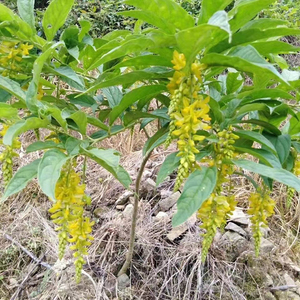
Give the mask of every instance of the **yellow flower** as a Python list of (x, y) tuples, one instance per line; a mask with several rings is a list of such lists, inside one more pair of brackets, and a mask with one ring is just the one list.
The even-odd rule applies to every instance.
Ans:
[(173, 60), (171, 61), (173, 64), (174, 65), (173, 68), (178, 71), (182, 70), (186, 65), (186, 60), (184, 54), (179, 54), (178, 51), (175, 50), (173, 54)]
[(23, 56), (29, 55), (29, 49), (30, 51), (33, 47), (33, 45), (28, 45), (28, 43), (24, 44), (21, 44), (20, 46), (21, 52)]

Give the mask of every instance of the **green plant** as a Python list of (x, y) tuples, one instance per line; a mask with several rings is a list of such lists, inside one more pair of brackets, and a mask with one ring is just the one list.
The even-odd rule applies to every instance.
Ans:
[[(137, 19), (133, 30), (116, 30), (100, 38), (93, 38), (88, 34), (92, 24), (86, 20), (79, 20), (79, 26), (71, 25), (62, 32), (58, 41), (54, 41), (58, 30), (62, 27), (75, 1), (69, 0), (52, 0), (44, 14), (42, 24), (46, 39), (36, 35), (33, 5), (31, 0), (18, 0), (27, 9), (19, 11), (20, 17), (0, 3), (0, 44), (8, 42), (27, 49), (28, 53), (19, 55), (18, 64), (24, 64), (33, 71), (28, 73), (26, 68), (8, 69), (1, 67), (0, 84), (1, 89), (0, 119), (9, 127), (3, 138), (3, 145), (10, 146), (19, 135), (29, 130), (35, 130), (37, 140), (26, 148), (27, 152), (44, 151), (43, 157), (19, 169), (7, 185), (3, 196), (3, 200), (23, 189), (36, 176), (42, 191), (55, 203), (51, 211), (53, 219), (59, 224), (61, 253), (66, 243), (70, 243), (80, 259), (76, 264), (78, 280), (90, 238), (91, 224), (83, 209), (89, 202), (84, 195), (84, 177), (73, 171), (73, 165), (79, 156), (93, 160), (107, 170), (126, 187), (130, 189), (131, 179), (120, 163), (120, 154), (114, 150), (97, 148), (98, 143), (138, 124), (143, 128), (155, 120), (159, 121), (157, 132), (144, 144), (144, 165), (154, 148), (176, 140), (179, 151), (167, 157), (157, 177), (157, 185), (178, 168), (177, 189), (184, 185), (173, 220), (173, 226), (180, 225), (197, 211), (206, 230), (201, 257), (205, 258), (217, 228), (222, 226), (235, 207), (236, 201), (232, 195), (233, 175), (244, 175), (243, 169), (260, 175), (265, 183), (260, 187), (251, 177), (246, 176), (257, 191), (250, 200), (250, 211), (253, 217), (257, 250), (260, 239), (258, 222), (266, 223), (265, 217), (271, 215), (273, 203), (268, 196), (275, 180), (300, 191), (300, 180), (291, 172), (297, 163), (294, 153), (300, 152), (299, 133), (299, 105), (290, 105), (289, 100), (299, 101), (299, 72), (286, 70), (280, 74), (277, 66), (268, 62), (269, 58), (284, 53), (296, 53), (300, 49), (276, 39), (288, 35), (300, 35), (300, 30), (286, 27), (287, 22), (273, 19), (252, 19), (273, 1), (269, 0), (236, 1), (232, 7), (232, 1), (203, 1), (197, 24), (192, 16), (173, 0), (153, 1), (126, 0), (125, 4), (138, 8), (122, 12), (123, 16)], [(141, 172), (136, 181), (136, 195), (129, 251), (119, 275), (125, 273), (130, 265), (133, 252)], [(47, 139), (39, 140), (39, 130), (47, 127), (52, 133)], [(75, 194), (68, 181), (69, 176), (76, 178), (79, 188)], [(155, 111), (149, 109), (152, 100), (159, 102)], [(68, 84), (71, 90), (61, 88), (60, 82)], [(1, 52), (3, 59), (11, 59), (9, 54)], [(260, 210), (253, 209), (256, 202), (260, 204)], [(9, 49), (9, 53), (15, 50), (14, 46)]]

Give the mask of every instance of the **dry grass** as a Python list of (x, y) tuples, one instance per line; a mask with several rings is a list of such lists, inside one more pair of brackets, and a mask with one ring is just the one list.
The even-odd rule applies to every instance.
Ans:
[[(81, 283), (76, 285), (74, 279), (74, 270), (71, 260), (71, 255), (68, 251), (63, 262), (57, 262), (58, 242), (55, 230), (47, 212), (51, 204), (39, 190), (36, 182), (32, 182), (25, 190), (3, 204), (0, 211), (1, 225), (0, 244), (0, 299), (55, 299), (59, 300), (110, 299), (139, 299), (143, 300), (166, 299), (174, 300), (221, 299), (263, 299), (266, 291), (263, 281), (263, 274), (254, 270), (272, 271), (280, 284), (280, 277), (283, 270), (290, 270), (292, 264), (300, 265), (298, 233), (299, 229), (299, 196), (295, 195), (290, 208), (286, 208), (285, 190), (281, 185), (277, 185), (274, 192), (277, 203), (276, 215), (271, 220), (271, 239), (276, 245), (276, 250), (269, 255), (255, 258), (252, 249), (234, 261), (228, 259), (224, 250), (215, 243), (212, 248), (205, 264), (201, 263), (201, 235), (198, 223), (190, 227), (188, 231), (172, 243), (165, 237), (171, 228), (171, 211), (169, 220), (157, 222), (154, 217), (158, 210), (159, 189), (171, 189), (172, 182), (166, 182), (154, 193), (142, 194), (143, 198), (140, 203), (135, 252), (131, 269), (131, 286), (121, 293), (117, 290), (116, 275), (123, 263), (128, 245), (130, 220), (124, 218), (123, 213), (115, 209), (115, 200), (125, 190), (110, 174), (91, 161), (88, 161), (87, 192), (92, 196), (92, 205), (88, 213), (96, 222), (93, 233), (95, 240), (90, 248), (90, 252)], [(135, 130), (132, 144), (130, 133), (123, 133), (104, 142), (99, 146), (113, 148), (123, 153), (122, 163), (134, 179), (136, 175), (142, 158), (141, 148), (145, 140), (145, 135)], [(234, 192), (241, 207), (247, 208), (247, 196), (252, 187), (245, 178), (236, 177)], [(146, 167), (145, 176), (154, 178), (162, 162), (169, 151), (159, 148), (152, 156)], [(55, 270), (48, 270), (34, 261), (24, 252), (5, 238), (3, 234), (7, 234), (43, 261), (53, 266)], [(22, 149), (18, 167), (36, 158), (38, 154), (26, 154)], [(34, 138), (33, 134), (22, 135), (23, 144), (28, 145)], [(97, 208), (102, 208), (103, 213), (97, 218), (93, 212)], [(83, 165), (79, 160), (78, 169)], [(279, 259), (284, 252), (284, 260)]]

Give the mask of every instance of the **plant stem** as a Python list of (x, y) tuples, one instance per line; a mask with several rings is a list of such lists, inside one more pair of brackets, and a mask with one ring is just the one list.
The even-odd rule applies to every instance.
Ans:
[(130, 266), (132, 260), (134, 247), (136, 229), (137, 221), (138, 210), (139, 198), (140, 198), (139, 194), (140, 184), (142, 176), (145, 166), (147, 162), (150, 157), (153, 150), (150, 150), (146, 155), (143, 160), (141, 164), (140, 169), (137, 175), (135, 186), (134, 206), (132, 215), (132, 219), (130, 236), (129, 247), (128, 251), (126, 255), (126, 259), (120, 271), (119, 270), (118, 276), (125, 274)]

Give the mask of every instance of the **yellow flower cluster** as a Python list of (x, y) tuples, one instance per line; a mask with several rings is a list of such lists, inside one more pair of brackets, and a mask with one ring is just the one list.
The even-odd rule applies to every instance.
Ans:
[(260, 192), (251, 193), (249, 199), (249, 205), (248, 214), (251, 215), (251, 218), (253, 236), (255, 243), (255, 251), (257, 256), (259, 253), (260, 243), (262, 234), (260, 228), (262, 226), (267, 226), (268, 222), (267, 223), (267, 218), (274, 214), (275, 201), (271, 199), (267, 191), (262, 192), (258, 191)]
[(22, 68), (20, 64), (22, 60), (23, 56), (25, 56), (29, 55), (29, 50), (33, 49), (33, 45), (30, 45), (17, 42), (9, 41), (1, 41), (0, 46), (0, 65), (3, 70), (2, 75), (5, 76), (12, 75), (10, 71), (17, 72), (19, 72)]
[(294, 173), (296, 176), (300, 176), (300, 154), (298, 154), (295, 160), (295, 161), (294, 170), (293, 168)]
[(175, 186), (175, 190), (179, 189), (182, 182), (197, 166), (195, 156), (199, 151), (196, 147), (197, 142), (204, 140), (205, 136), (196, 134), (198, 130), (209, 130), (210, 128), (209, 124), (210, 118), (208, 115), (209, 109), (209, 97), (203, 97), (200, 93), (202, 80), (201, 73), (205, 66), (196, 62), (192, 64), (189, 69), (186, 65), (186, 60), (184, 54), (180, 54), (175, 50), (172, 62), (174, 65), (175, 72), (168, 85), (168, 88), (171, 95), (171, 102), (169, 108), (169, 114), (171, 119), (169, 136), (166, 142), (166, 147), (170, 144), (173, 138), (176, 138), (179, 151), (180, 161), (180, 165), (178, 169), (178, 174)]
[(61, 260), (64, 254), (67, 242), (72, 243), (71, 250), (74, 250), (76, 273), (76, 278), (77, 282), (80, 281), (82, 267), (85, 262), (82, 256), (87, 255), (87, 248), (93, 239), (91, 235), (93, 223), (89, 218), (84, 216), (84, 208), (88, 200), (84, 192), (85, 190), (85, 185), (80, 184), (80, 176), (75, 172), (73, 168), (69, 165), (62, 173), (60, 178), (57, 183), (55, 193), (56, 201), (49, 211), (52, 215), (53, 222), (59, 226), (56, 230), (59, 231), (59, 257)]
[[(4, 148), (4, 149), (0, 155), (0, 161), (2, 164), (2, 171), (4, 186), (7, 186), (8, 182), (10, 181), (13, 175), (13, 157), (18, 157), (19, 155), (13, 150), (15, 149), (19, 149), (21, 146), (21, 144), (17, 138), (16, 137), (13, 141), (12, 146), (5, 145), (4, 146), (1, 138), (0, 143), (1, 144), (2, 144)], [(0, 133), (0, 136), (3, 137), (6, 133), (9, 127), (9, 126), (5, 124), (3, 125), (3, 129)]]
[(236, 205), (236, 202), (234, 196), (227, 197), (225, 196), (217, 195), (213, 192), (210, 197), (203, 203), (201, 207), (198, 211), (198, 218), (200, 218), (202, 222), (201, 228), (205, 229), (207, 231), (203, 235), (202, 248), (202, 252), (201, 256), (203, 261), (205, 261), (208, 251), (218, 228), (223, 227), (225, 224), (228, 217), (234, 209)]

